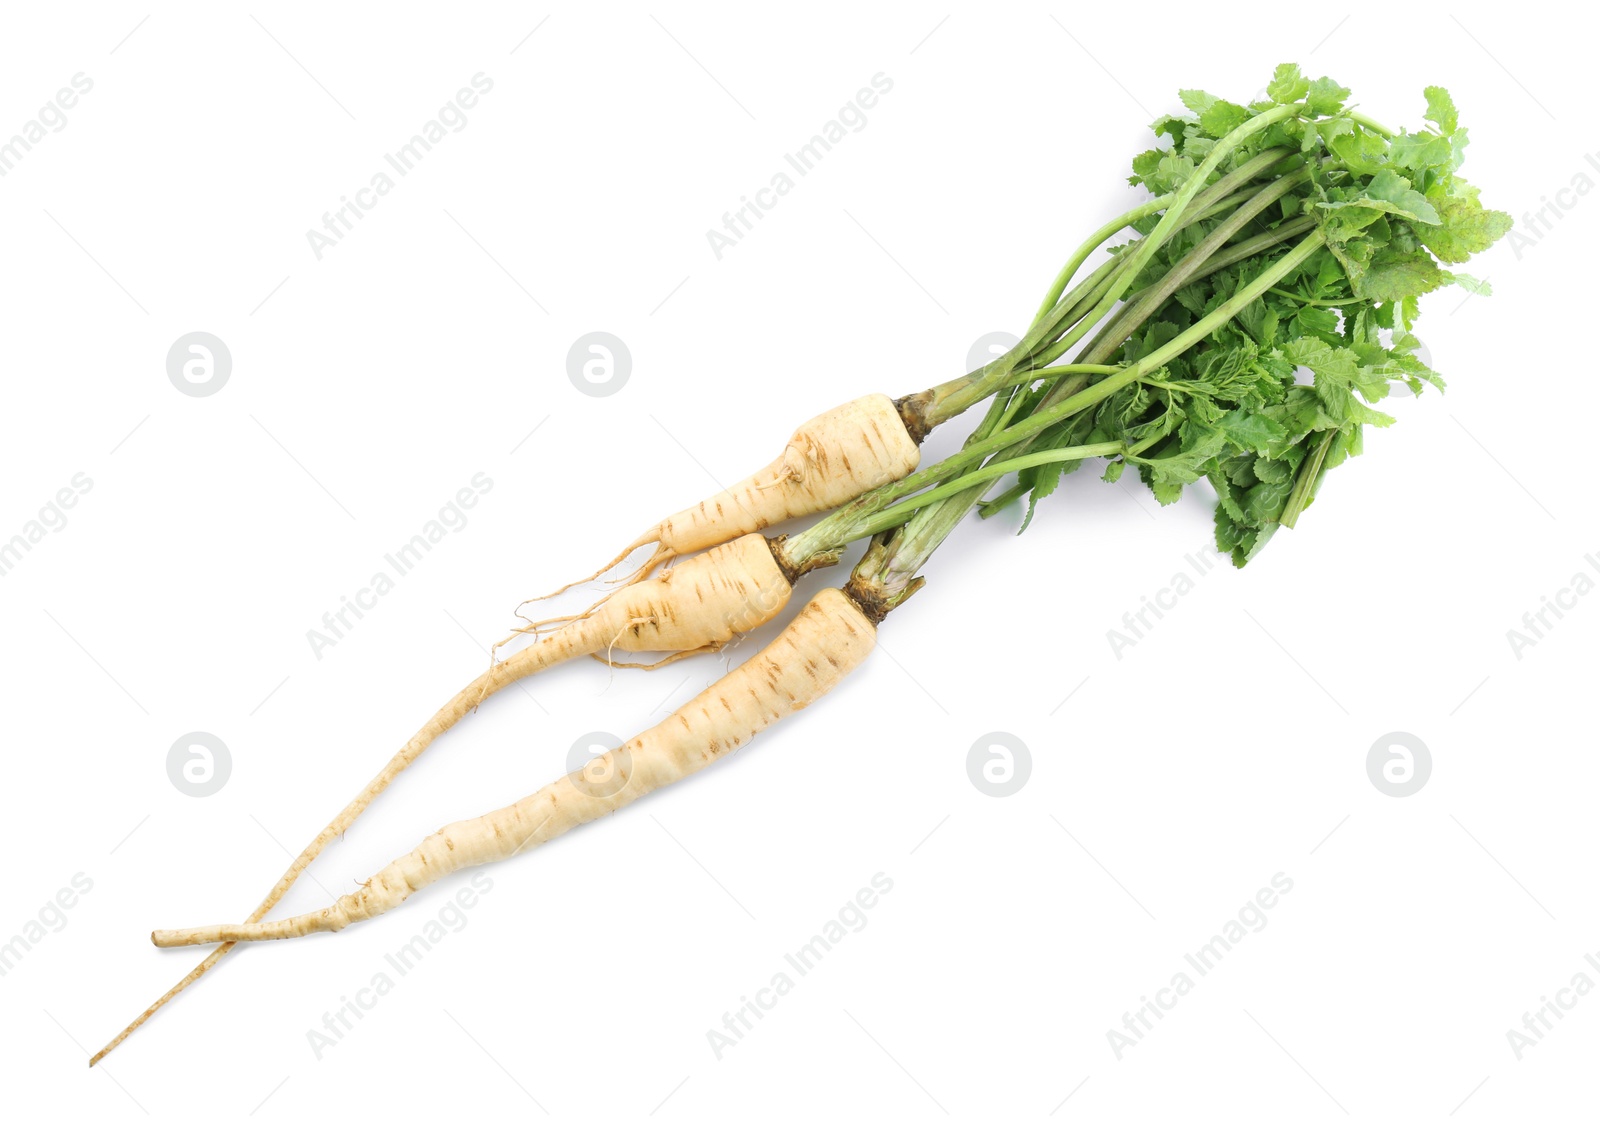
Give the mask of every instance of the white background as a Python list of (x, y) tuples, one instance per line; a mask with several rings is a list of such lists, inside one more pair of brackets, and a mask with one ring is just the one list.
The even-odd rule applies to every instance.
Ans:
[[(375, 5), (34, 6), (6, 17), (0, 135), (16, 130), (79, 71), (95, 86), (0, 183), (5, 392), (0, 539), (11, 537), (80, 471), (94, 486), (0, 583), (8, 717), (0, 939), (18, 932), (80, 872), (94, 887), (0, 982), (0, 1091), (7, 1121), (158, 1118), (184, 1126), (511, 1117), (519, 1122), (1043, 1121), (1161, 1126), (1205, 1116), (1253, 1126), (1573, 1124), (1590, 1111), (1600, 994), (1586, 998), (1519, 1061), (1505, 1038), (1600, 949), (1590, 699), (1600, 596), (1587, 598), (1518, 659), (1505, 634), (1600, 552), (1586, 426), (1598, 406), (1583, 337), (1592, 320), (1592, 197), (1519, 251), (1503, 243), (1473, 266), (1496, 296), (1430, 295), (1419, 330), (1452, 390), (1414, 401), (1245, 572), (1215, 568), (1134, 648), (1115, 656), (1105, 633), (1169, 582), (1211, 535), (1204, 490), (1161, 512), (1145, 492), (1077, 476), (1016, 541), (1016, 514), (957, 531), (864, 669), (829, 700), (698, 779), (487, 874), (494, 885), (450, 936), (320, 1060), (306, 1038), (467, 882), (463, 874), (360, 929), (236, 953), (90, 1074), (84, 1060), (201, 955), (152, 949), (148, 930), (242, 918), (298, 849), (450, 693), (478, 672), (517, 600), (587, 571), (646, 524), (768, 461), (798, 421), (868, 390), (900, 395), (960, 373), (978, 336), (1022, 327), (1070, 246), (1138, 196), (1121, 178), (1181, 85), (1247, 101), (1281, 60), (1335, 76), (1381, 121), (1419, 125), (1424, 84), (1449, 86), (1473, 135), (1466, 174), (1520, 220), (1587, 170), (1589, 51), (1579, 28), (1434, 6), (1230, 12), (1142, 7), (693, 6), (396, 11)], [(648, 675), (580, 663), (504, 693), (436, 745), (288, 895), (283, 913), (320, 907), (445, 822), (507, 803), (561, 773), (576, 736), (644, 728), (762, 641)], [(479, 71), (495, 84), (467, 119), (319, 262), (305, 237)], [(880, 71), (894, 90), (720, 262), (705, 235)], [(320, 659), (305, 635), (480, 471), (494, 484), (455, 532)], [(706, 1036), (879, 871), (895, 886), (853, 933), (719, 1061)], [(1294, 889), (1140, 1044), (1116, 1058), (1106, 1037), (1279, 871)], [(168, 747), (191, 730), (217, 734), (232, 752), (232, 777), (214, 797), (186, 797), (167, 778)], [(1414, 797), (1391, 799), (1367, 779), (1368, 748), (1389, 731), (1414, 733), (1432, 751), (1433, 775)], [(568, 346), (596, 328), (628, 342), (634, 370), (617, 395), (583, 396), (566, 377)], [(1017, 795), (995, 800), (968, 781), (968, 748), (989, 731), (1013, 733), (1032, 751), (1032, 775)], [(182, 395), (164, 371), (169, 345), (198, 329), (228, 343), (233, 373), (215, 396)]]

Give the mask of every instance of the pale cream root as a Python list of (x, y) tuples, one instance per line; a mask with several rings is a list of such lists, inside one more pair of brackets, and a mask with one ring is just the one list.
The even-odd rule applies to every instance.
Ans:
[(750, 533), (689, 558), (653, 578), (634, 583), (613, 595), (588, 620), (576, 622), (561, 631), (582, 630), (594, 643), (592, 654), (607, 650), (679, 652), (719, 644), (769, 621), (787, 602), (792, 591), (763, 536)]
[(779, 458), (739, 483), (661, 521), (630, 544), (615, 559), (595, 573), (533, 600), (544, 600), (603, 574), (638, 548), (652, 547), (651, 555), (618, 583), (633, 583), (676, 556), (692, 553), (794, 518), (812, 515), (834, 508), (881, 484), (902, 478), (919, 464), (919, 446), (908, 432), (894, 401), (883, 394), (870, 394), (820, 414), (796, 429)]
[(652, 534), (661, 546), (681, 555), (797, 517), (812, 515), (843, 504), (869, 489), (903, 477), (918, 465), (919, 448), (909, 435), (892, 400), (878, 393), (844, 404), (805, 423), (794, 433), (781, 456), (742, 482), (664, 520)]
[[(366, 807), (438, 738), (490, 695), (518, 680), (570, 659), (606, 650), (686, 652), (721, 644), (772, 619), (786, 604), (792, 591), (763, 537), (754, 533), (687, 560), (667, 572), (619, 591), (585, 619), (575, 620), (494, 665), (453, 697), (384, 767), (293, 862), (246, 921), (254, 923), (264, 918), (327, 844), (345, 832)], [(210, 955), (137, 1018), (90, 1061), (97, 1062), (175, 996), (213, 967), (230, 948), (225, 945)]]
[(653, 728), (512, 806), (442, 828), (408, 855), (394, 861), (356, 891), (324, 909), (278, 921), (155, 932), (151, 938), (159, 947), (286, 938), (339, 929), (397, 907), (412, 893), (460, 869), (501, 860), (615, 810), (700, 769), (742, 745), (771, 724), (803, 708), (829, 691), (868, 656), (875, 642), (875, 627), (850, 599), (835, 588), (820, 592), (768, 646)]

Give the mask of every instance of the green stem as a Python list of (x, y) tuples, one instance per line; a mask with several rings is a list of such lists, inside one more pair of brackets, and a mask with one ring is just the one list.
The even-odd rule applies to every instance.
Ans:
[[(1061, 356), (1074, 345), (1124, 297), (1127, 287), (1142, 272), (1155, 252), (1180, 231), (1233, 208), (1255, 195), (1255, 186), (1234, 191), (1240, 184), (1248, 184), (1264, 171), (1294, 159), (1286, 149), (1265, 150), (1186, 201), (1182, 194), (1210, 174), (1207, 168), (1198, 169), (1182, 192), (1162, 198), (1174, 200), (1155, 230), (1142, 239), (1125, 246), (1087, 282), (1097, 283), (1087, 297), (1074, 304), (1061, 303), (1057, 308), (1065, 312), (1048, 321), (1045, 333), (1029, 335), (1038, 341), (1032, 352), (1048, 347), (1052, 358)], [(991, 381), (1001, 379), (1004, 373), (997, 371), (988, 375)], [(1175, 217), (1177, 221), (1162, 235), (1162, 227)], [(989, 392), (982, 388), (970, 394), (980, 398)], [(1026, 359), (1013, 360), (1011, 367), (1028, 363)], [(1019, 353), (1028, 343), (1023, 341), (1013, 353)], [(1080, 287), (1073, 290), (1075, 296), (1086, 288)], [(1105, 270), (1114, 263), (1114, 271)], [(1042, 323), (1036, 317), (1035, 328)]]
[(1309, 170), (1302, 169), (1278, 179), (1262, 189), (1211, 232), (1173, 267), (1161, 281), (1145, 289), (1137, 302), (1130, 301), (1110, 324), (1099, 343), (1088, 351), (1084, 359), (1088, 363), (1104, 362), (1123, 341), (1154, 314), (1177, 291), (1189, 283), (1212, 257), (1250, 221), (1310, 178)]
[[(1238, 185), (1250, 183), (1258, 174), (1292, 157), (1291, 151), (1285, 148), (1264, 151), (1211, 185), (1194, 199), (1182, 222), (1174, 229), (1174, 233), (1234, 207), (1251, 197), (1256, 189), (1248, 188), (1225, 196)], [(1063, 305), (1060, 301), (1061, 291), (1094, 250), (1123, 229), (1173, 203), (1178, 194), (1169, 193), (1157, 197), (1113, 220), (1091, 235), (1062, 269), (1034, 317), (1035, 326), (1056, 308), (1071, 310), (1075, 303), (1071, 301)], [(1099, 283), (1113, 265), (1107, 262), (1087, 281)], [(1120, 266), (1129, 248), (1125, 248), (1112, 258)], [(1057, 316), (1055, 328), (1063, 328), (1074, 323), (1076, 317), (1064, 323)], [(1104, 294), (1103, 286), (1096, 286), (1095, 302)], [(1075, 288), (1071, 298), (1076, 298), (1084, 287)]]
[[(1032, 369), (1015, 374), (1018, 386), (1029, 385), (1036, 381), (1053, 381), (1064, 376), (1078, 379), (1090, 375), (1112, 375), (1120, 370), (1120, 366), (1092, 364), (1073, 364), (1039, 369)], [(1022, 408), (1025, 398), (1021, 396), (1013, 396), (998, 421), (998, 429), (1009, 427), (1015, 415)]]
[(1278, 244), (1305, 234), (1316, 227), (1316, 220), (1308, 216), (1294, 219), (1266, 232), (1231, 245), (1216, 255), (1191, 277), (1191, 282), (1208, 276), (1226, 267), (1260, 253)]
[(1362, 301), (1353, 296), (1337, 300), (1314, 300), (1274, 286), (1269, 292), (1294, 300), (1297, 304), (1305, 306), (1330, 307), (1342, 307)]
[(1292, 529), (1300, 514), (1311, 501), (1324, 463), (1332, 443), (1338, 432), (1335, 428), (1328, 431), (1313, 453), (1306, 459), (1295, 485), (1279, 517), (1280, 524)]
[(1395, 137), (1395, 131), (1380, 123), (1363, 113), (1355, 111), (1349, 111), (1348, 116), (1358, 124), (1372, 132), (1377, 133), (1387, 138)]
[(1121, 367), (1107, 364), (1074, 364), (1031, 370), (1023, 375), (1027, 381), (1031, 381), (1073, 374), (1111, 375), (1118, 371)]
[[(1094, 307), (1076, 321), (1057, 357), (1109, 313), (1153, 256), (1177, 230), (1196, 220), (1196, 213), (1188, 210), (1199, 196), (1205, 206), (1224, 198), (1241, 184), (1286, 159), (1286, 150), (1274, 149), (1258, 154), (1212, 185), (1206, 185), (1207, 178), (1244, 140), (1295, 114), (1299, 108), (1290, 104), (1266, 111), (1245, 122), (1218, 141), (1205, 159), (1172, 198), (1156, 227), (1143, 239), (1126, 249), (1115, 274)], [(1052, 318), (1039, 316), (1021, 341), (1004, 357), (984, 370), (984, 375), (975, 381), (950, 382), (936, 390), (935, 403), (926, 414), (929, 425), (934, 427), (1005, 387), (1017, 364), (1060, 330)]]
[(804, 573), (813, 559), (820, 559), (848, 543), (841, 535), (861, 524), (862, 517), (884, 509), (897, 500), (951, 476), (986, 457), (1036, 435), (1059, 422), (1105, 400), (1123, 388), (1158, 369), (1217, 330), (1325, 245), (1322, 234), (1315, 230), (1210, 313), (1175, 338), (1135, 363), (1049, 407), (1034, 411), (1026, 419), (969, 444), (939, 463), (869, 491), (785, 543), (780, 553), (789, 567)]
[(1113, 236), (1135, 222), (1169, 206), (1177, 196), (1175, 192), (1151, 199), (1106, 223), (1085, 240), (1062, 268), (1053, 282), (1034, 318), (1035, 322), (1044, 318), (1056, 305), (1067, 284), (1093, 252)]
[[(954, 414), (943, 411), (939, 407), (947, 397), (970, 387), (977, 382), (1001, 373), (1013, 375), (1015, 379), (995, 380), (997, 390), (1024, 384), (1033, 379), (1027, 370), (1030, 362), (1023, 351), (1023, 341), (1011, 350), (984, 366), (960, 377), (944, 382), (908, 399), (925, 399), (928, 405), (923, 410), (923, 419), (929, 429), (952, 418)], [(1072, 325), (1090, 311), (1113, 277), (1120, 263), (1120, 255), (1114, 255), (1098, 268), (1059, 303), (1057, 307), (1066, 312), (1056, 317), (1057, 328)]]
[[(901, 482), (889, 501), (913, 488), (913, 480), (930, 481), (997, 450), (1002, 451), (983, 468), (943, 481), (937, 488), (893, 506), (878, 501), (879, 512), (862, 522), (856, 535), (874, 534), (872, 545), (852, 574), (847, 590), (880, 618), (916, 591), (923, 581), (915, 574), (994, 480), (1012, 471), (1099, 454), (1117, 454), (1120, 445), (1107, 443), (1030, 454), (1025, 451), (1031, 440), (1056, 422), (1100, 402), (1134, 381), (1144, 378), (1222, 326), (1324, 246), (1322, 235), (1315, 231), (1188, 330), (1132, 366), (1087, 389), (1059, 397), (1067, 385), (1081, 386), (1092, 374), (1081, 370), (1103, 359), (1183, 285), (1290, 237), (1289, 224), (1244, 243), (1259, 243), (1220, 263), (1219, 248), (1260, 211), (1294, 187), (1293, 181), (1270, 194), (1252, 194), (1248, 213), (1229, 222), (1227, 231), (1185, 256), (1161, 282), (1146, 288), (1113, 327), (1103, 327), (1081, 362), (1053, 374), (1033, 357), (1034, 370), (1023, 379), (1060, 381), (1026, 422), (996, 430), (993, 410), (958, 455)], [(1180, 192), (1157, 226), (1118, 269), (1098, 304), (1073, 320), (1080, 329), (1052, 353), (1057, 358), (1103, 317), (1146, 265), (1155, 249), (1177, 229), (1172, 220), (1192, 201), (1193, 193)], [(1231, 151), (1245, 135), (1295, 112), (1282, 106), (1258, 116), (1217, 143), (1217, 150)], [(990, 384), (990, 392), (1023, 383), (1009, 378), (1019, 358), (1009, 357), (986, 372), (979, 385)], [(1036, 333), (1084, 255), (1056, 280), (1029, 336), (1047, 340)], [(1025, 398), (1014, 391), (1000, 419), (1007, 424)], [(1209, 175), (1219, 154), (1214, 152), (1187, 187)], [(1164, 438), (1154, 435), (1136, 446), (1141, 451)], [(882, 535), (892, 528), (895, 532), (886, 544)], [(1311, 226), (1295, 221), (1299, 231)]]
[[(1270, 248), (1311, 231), (1317, 224), (1312, 217), (1302, 217), (1283, 224), (1277, 228), (1231, 245), (1211, 258), (1188, 278), (1188, 282), (1195, 282), (1236, 263), (1254, 256)], [(1057, 359), (1065, 351), (1052, 348), (1030, 359), (1031, 364), (1046, 364)], [(1146, 291), (1142, 290), (1127, 296), (1127, 304), (1139, 301)], [(1101, 344), (1103, 337), (1098, 333), (1088, 349), (1094, 350)]]
[[(1236, 263), (1252, 257), (1280, 243), (1304, 234), (1316, 227), (1316, 221), (1310, 217), (1301, 217), (1283, 224), (1277, 228), (1231, 245), (1208, 260), (1188, 278), (1188, 282), (1195, 282)], [(989, 518), (1012, 501), (1027, 493), (1027, 486), (1017, 484), (979, 506), (980, 517)], [(1062, 396), (1073, 395), (1083, 384), (1065, 384), (1058, 389)], [(1128, 297), (1129, 303), (1138, 301), (1145, 292), (1141, 291)], [(1030, 378), (1055, 370), (1045, 369), (1026, 374)], [(1100, 343), (1098, 338), (1091, 345), (1091, 350)], [(1269, 288), (1276, 293), (1285, 293), (1278, 288)], [(1086, 369), (1092, 366), (1079, 365), (1078, 368)]]
[(980, 517), (989, 518), (1017, 499), (1028, 493), (1031, 488), (1023, 483), (1016, 483), (1000, 494), (982, 502), (978, 509)]
[(933, 504), (977, 486), (986, 486), (1007, 474), (1046, 464), (1122, 454), (1125, 446), (1119, 442), (1107, 442), (1035, 452), (1002, 462), (991, 462), (976, 470), (947, 481), (866, 518), (851, 532), (847, 540), (854, 540), (891, 529)]
[[(1029, 370), (1063, 355), (1083, 336), (1081, 332), (1062, 339), (1058, 336), (1098, 309), (1128, 261), (1129, 253), (1139, 245), (1137, 241), (1117, 251), (1068, 294), (1042, 309), (1047, 315), (1053, 310), (1042, 336), (1035, 334), (1041, 344), (1030, 353), (1026, 339), (1004, 355), (980, 369), (933, 387), (920, 395), (928, 401), (922, 413), (929, 429), (953, 417), (957, 410), (948, 403), (951, 397), (963, 394), (976, 383), (984, 380), (988, 389), (1014, 387), (1035, 378)], [(1303, 161), (1286, 147), (1265, 150), (1225, 175), (1194, 198), (1173, 233), (1230, 210), (1251, 199), (1260, 188), (1251, 183), (1264, 172), (1278, 170), (1274, 175), (1290, 176)], [(1145, 210), (1141, 207), (1103, 226), (1084, 246), (1098, 245), (1121, 228), (1115, 226)], [(1082, 248), (1052, 286), (1051, 297), (1058, 295), (1061, 284), (1082, 265)], [(1037, 330), (1041, 323), (1041, 314), (1030, 329)], [(1174, 193), (1156, 199), (1170, 202)], [(1049, 348), (1041, 343), (1057, 338)]]

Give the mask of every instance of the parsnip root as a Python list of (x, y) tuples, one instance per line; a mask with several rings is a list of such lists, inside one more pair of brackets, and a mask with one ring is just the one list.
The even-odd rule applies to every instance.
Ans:
[[(686, 652), (721, 644), (772, 619), (787, 604), (792, 591), (765, 538), (753, 533), (688, 559), (667, 572), (621, 589), (584, 619), (575, 620), (494, 665), (455, 695), (386, 765), (293, 862), (247, 920), (256, 923), (265, 917), (328, 843), (344, 833), (367, 806), (439, 737), (490, 695), (520, 679), (570, 659), (607, 650)], [(209, 971), (231, 948), (226, 944), (215, 951), (132, 1022), (89, 1062), (92, 1067), (179, 993)]]
[(631, 583), (649, 575), (654, 569), (675, 557), (699, 551), (794, 518), (812, 515), (834, 508), (879, 485), (902, 478), (919, 464), (919, 446), (906, 429), (895, 402), (883, 394), (869, 394), (816, 416), (797, 429), (778, 458), (744, 480), (655, 524), (598, 571), (533, 600), (543, 600), (600, 576), (639, 549), (653, 547), (650, 557), (617, 583)]
[(768, 646), (657, 725), (578, 770), (506, 808), (441, 828), (411, 853), (391, 863), (357, 890), (324, 909), (281, 920), (153, 932), (151, 941), (162, 947), (289, 938), (340, 929), (397, 907), (412, 894), (460, 869), (502, 860), (624, 806), (713, 763), (777, 721), (808, 706), (834, 687), (869, 655), (875, 643), (876, 628), (847, 595), (835, 588), (821, 591)]

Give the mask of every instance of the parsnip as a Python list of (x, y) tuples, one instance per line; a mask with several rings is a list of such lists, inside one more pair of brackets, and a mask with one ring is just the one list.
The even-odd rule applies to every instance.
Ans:
[[(1110, 481), (1130, 467), (1164, 505), (1203, 477), (1218, 490), (1217, 545), (1245, 565), (1279, 526), (1293, 526), (1330, 469), (1361, 450), (1363, 428), (1393, 421), (1371, 406), (1398, 373), (1416, 391), (1439, 376), (1415, 356), (1416, 299), (1449, 281), (1483, 294), (1485, 283), (1445, 270), (1504, 235), (1512, 218), (1478, 205), (1478, 191), (1457, 177), (1462, 142), (1455, 106), (1439, 87), (1427, 90), (1429, 127), (1399, 135), (1343, 104), (1348, 92), (1328, 78), (1312, 81), (1285, 63), (1266, 90), (1270, 99), (1241, 106), (1192, 90), (1182, 96), (1194, 115), (1158, 122), (1162, 147), (1135, 158), (1135, 178), (1157, 196), (1099, 228), (1074, 254), (1017, 345), (983, 369), (897, 401), (870, 396), (810, 421), (765, 471), (653, 527), (624, 552), (654, 547), (638, 578), (672, 556), (847, 502), (813, 529), (769, 544), (783, 592), (807, 569), (837, 562), (849, 541), (871, 535), (872, 543), (844, 589), (819, 596), (768, 649), (657, 727), (535, 795), (488, 816), (448, 826), (344, 898), (313, 914), (260, 924), (280, 890), (245, 924), (154, 934), (160, 945), (290, 937), (332, 930), (384, 912), (445, 873), (514, 854), (684, 776), (830, 688), (871, 649), (876, 624), (919, 589), (922, 567), (996, 479), (1015, 471), (1035, 503), (1055, 492), (1059, 478), (1093, 457), (1111, 457)], [(691, 601), (688, 627), (654, 606), (634, 607), (632, 586), (617, 599), (561, 621), (562, 656), (607, 643), (625, 650), (692, 641), (709, 632)], [(957, 454), (918, 472), (916, 445), (928, 431), (992, 396), (988, 415)], [(1142, 234), (1073, 286), (1094, 250), (1129, 224)], [(1084, 339), (1089, 343), (1072, 364), (1054, 364)], [(1176, 233), (1215, 217), (1215, 223), (1181, 240)], [(228, 941), (180, 989), (226, 952)]]
[(557, 589), (539, 601), (600, 576), (640, 548), (654, 547), (650, 557), (623, 579), (623, 583), (639, 579), (673, 557), (693, 553), (794, 518), (812, 515), (834, 508), (875, 487), (899, 479), (917, 466), (920, 445), (909, 433), (895, 402), (883, 394), (871, 394), (827, 411), (802, 424), (789, 439), (782, 454), (746, 479), (656, 523), (595, 573)]
[(578, 770), (506, 808), (443, 827), (407, 855), (395, 860), (356, 890), (324, 909), (280, 920), (153, 932), (152, 941), (160, 947), (287, 938), (340, 929), (397, 907), (412, 894), (458, 870), (502, 860), (624, 806), (661, 787), (676, 782), (734, 750), (773, 723), (809, 705), (832, 689), (867, 657), (876, 642), (876, 627), (852, 600), (837, 588), (821, 591), (768, 646), (657, 725)]
[[(751, 533), (686, 560), (671, 569), (620, 590), (587, 617), (573, 621), (492, 666), (444, 705), (294, 860), (247, 921), (256, 923), (265, 917), (330, 841), (345, 833), (364, 809), (440, 736), (493, 693), (525, 677), (565, 661), (617, 649), (630, 652), (653, 651), (689, 652), (715, 647), (770, 620), (788, 603), (792, 589), (764, 537)], [(173, 998), (215, 966), (231, 947), (224, 945), (210, 955), (139, 1016), (90, 1061), (95, 1064)]]

